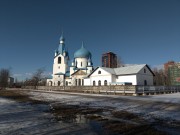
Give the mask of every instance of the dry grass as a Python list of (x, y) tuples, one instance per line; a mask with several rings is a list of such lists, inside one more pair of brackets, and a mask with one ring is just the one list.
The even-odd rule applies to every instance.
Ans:
[(0, 97), (7, 98), (20, 102), (26, 102), (34, 104), (45, 104), (48, 102), (42, 101), (31, 99), (27, 93), (22, 91), (14, 90), (15, 91), (11, 90), (1, 90), (0, 93)]

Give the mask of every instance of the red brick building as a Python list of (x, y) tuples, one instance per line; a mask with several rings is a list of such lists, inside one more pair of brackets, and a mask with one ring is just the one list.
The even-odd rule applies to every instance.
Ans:
[(103, 54), (102, 55), (102, 67), (116, 68), (117, 68), (117, 55), (112, 52), (108, 52)]

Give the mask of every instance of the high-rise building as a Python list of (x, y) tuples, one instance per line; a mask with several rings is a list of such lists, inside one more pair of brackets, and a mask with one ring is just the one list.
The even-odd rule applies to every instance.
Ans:
[(169, 81), (170, 85), (180, 85), (180, 63), (175, 63), (174, 61), (170, 61), (164, 64), (164, 66), (165, 72)]
[(172, 66), (176, 63), (173, 61), (168, 61), (168, 62), (164, 64), (164, 69), (166, 76), (168, 74), (168, 70), (169, 66)]
[(176, 63), (173, 65), (169, 66), (168, 71), (168, 77), (170, 81), (171, 85), (180, 85), (180, 63)]
[(102, 67), (116, 68), (117, 68), (117, 55), (112, 52), (108, 52), (103, 54), (102, 55)]

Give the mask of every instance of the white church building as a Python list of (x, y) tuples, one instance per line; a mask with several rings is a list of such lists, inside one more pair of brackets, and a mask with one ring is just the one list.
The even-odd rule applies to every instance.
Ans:
[(50, 86), (91, 86), (112, 85), (127, 85), (125, 84), (132, 85), (153, 85), (153, 78), (154, 74), (151, 70), (148, 65), (145, 64), (129, 66), (116, 68), (109, 68), (101, 67), (93, 68), (92, 57), (91, 53), (83, 46), (83, 42), (81, 48), (77, 50), (74, 54), (74, 59), (73, 57), (70, 67), (68, 64), (70, 59), (69, 58), (69, 54), (65, 46), (65, 40), (63, 36), (61, 36), (60, 39), (59, 46), (57, 50), (55, 50), (54, 60), (53, 67), (53, 73), (51, 78), (47, 79), (47, 85)]
[(83, 42), (81, 48), (74, 53), (74, 57), (70, 66), (68, 65), (69, 59), (69, 55), (67, 50), (65, 46), (65, 40), (63, 36), (61, 36), (60, 39), (59, 46), (57, 50), (55, 50), (54, 62), (53, 67), (53, 72), (52, 77), (51, 79), (47, 79), (47, 84), (50, 86), (65, 86), (63, 85), (70, 86), (80, 86), (84, 85), (84, 78), (86, 78), (93, 70), (93, 64), (91, 58), (91, 54), (85, 47), (84, 49)]

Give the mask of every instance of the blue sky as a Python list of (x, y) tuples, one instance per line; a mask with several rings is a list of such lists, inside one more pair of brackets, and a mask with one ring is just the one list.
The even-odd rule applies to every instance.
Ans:
[(180, 0), (0, 0), (0, 68), (7, 68), (11, 67), (12, 71), (12, 75), (20, 79), (28, 77), (39, 68), (44, 67), (47, 74), (52, 73), (52, 67), (54, 54), (54, 50), (57, 49), (62, 29), (63, 29), (67, 47), (69, 51), (71, 60), (73, 57), (73, 53), (81, 47), (81, 42), (84, 41), (84, 46), (92, 53), (94, 66), (98, 66), (101, 65), (101, 54), (105, 52), (112, 51), (122, 58), (125, 64), (148, 64), (153, 67), (159, 65), (161, 65), (169, 60), (173, 60), (179, 62), (180, 42)]

